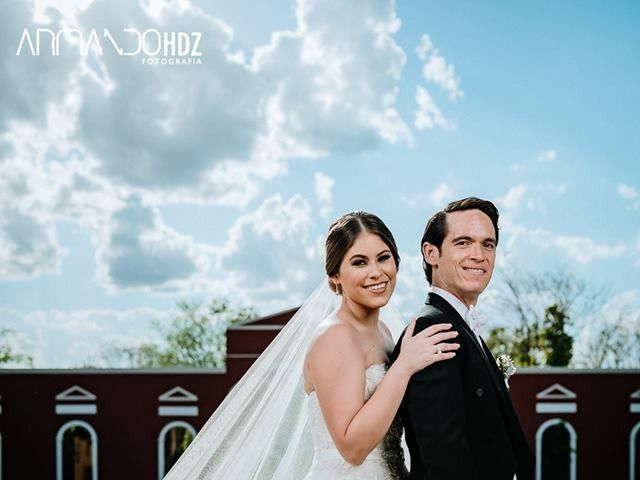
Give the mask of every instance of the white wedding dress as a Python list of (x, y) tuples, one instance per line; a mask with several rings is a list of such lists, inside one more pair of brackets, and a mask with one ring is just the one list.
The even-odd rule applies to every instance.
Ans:
[[(383, 440), (360, 466), (352, 466), (342, 459), (334, 445), (324, 422), (315, 393), (306, 396), (303, 386), (302, 366), (311, 341), (315, 338), (319, 323), (335, 313), (340, 300), (329, 288), (325, 280), (313, 293), (229, 393), (166, 476), (166, 480), (405, 480), (407, 476), (401, 444), (401, 424), (397, 419)], [(368, 401), (385, 374), (384, 365), (371, 365), (366, 371), (364, 399)], [(395, 310), (381, 309), (381, 317), (396, 339), (405, 326), (402, 318)]]
[[(362, 464), (358, 466), (351, 465), (343, 459), (335, 446), (325, 423), (315, 392), (310, 392), (308, 400), (308, 418), (314, 444), (314, 457), (313, 462), (305, 480), (400, 480), (408, 478), (401, 441), (402, 428), (399, 419), (395, 420), (382, 442), (370, 453)], [(364, 396), (365, 402), (369, 399), (381, 381), (385, 373), (385, 364), (373, 364), (365, 370), (366, 380)]]

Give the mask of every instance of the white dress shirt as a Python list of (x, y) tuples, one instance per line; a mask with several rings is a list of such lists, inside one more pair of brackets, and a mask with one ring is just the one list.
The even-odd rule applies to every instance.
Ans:
[[(479, 335), (469, 324), (468, 318), (469, 308), (459, 299), (455, 296), (449, 292), (438, 287), (432, 287), (430, 290), (440, 296), (448, 302), (459, 314), (470, 327), (472, 330), (477, 340), (482, 348), (482, 343)], [(484, 354), (484, 349), (482, 349), (482, 350)]]

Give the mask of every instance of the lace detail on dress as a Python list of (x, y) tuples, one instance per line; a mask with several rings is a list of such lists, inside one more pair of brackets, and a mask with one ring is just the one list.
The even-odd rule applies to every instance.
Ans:
[[(397, 416), (383, 440), (368, 456), (364, 463), (358, 466), (351, 465), (342, 458), (335, 446), (323, 418), (315, 392), (309, 394), (309, 423), (313, 437), (315, 450), (314, 463), (306, 480), (333, 478), (337, 480), (403, 480), (409, 477), (404, 461), (404, 455), (401, 445), (402, 425)], [(367, 368), (365, 372), (366, 379), (364, 397), (366, 402), (374, 392), (386, 373), (386, 368), (384, 364), (374, 364)]]
[(408, 478), (409, 474), (406, 466), (404, 452), (401, 443), (403, 428), (400, 417), (396, 416), (389, 430), (383, 440), (382, 456), (388, 468), (393, 480), (403, 480)]

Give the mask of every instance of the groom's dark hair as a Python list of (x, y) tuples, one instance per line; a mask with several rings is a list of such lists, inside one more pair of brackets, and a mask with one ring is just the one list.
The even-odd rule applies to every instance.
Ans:
[[(481, 211), (489, 217), (494, 227), (496, 242), (497, 243), (499, 239), (499, 228), (498, 226), (499, 214), (498, 210), (492, 202), (474, 197), (468, 197), (463, 199), (451, 202), (442, 210), (434, 214), (427, 223), (423, 234), (420, 246), (421, 253), (424, 243), (429, 243), (435, 246), (440, 250), (442, 246), (443, 241), (447, 234), (447, 214), (452, 212), (470, 210), (476, 209)], [(423, 254), (423, 268), (427, 279), (430, 285), (432, 284), (432, 267), (426, 260)]]

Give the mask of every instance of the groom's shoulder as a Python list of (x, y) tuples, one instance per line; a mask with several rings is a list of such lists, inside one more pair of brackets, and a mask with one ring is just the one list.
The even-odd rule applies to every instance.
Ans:
[(430, 304), (426, 304), (419, 313), (416, 322), (416, 330), (421, 330), (431, 325), (439, 323), (443, 323), (446, 319), (446, 314), (442, 310), (435, 306)]
[(440, 309), (434, 305), (431, 305), (427, 303), (420, 311), (417, 322), (422, 323), (436, 323), (444, 317), (445, 317), (445, 313)]

